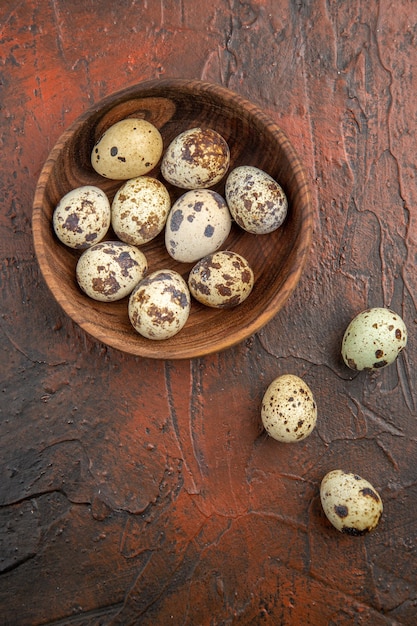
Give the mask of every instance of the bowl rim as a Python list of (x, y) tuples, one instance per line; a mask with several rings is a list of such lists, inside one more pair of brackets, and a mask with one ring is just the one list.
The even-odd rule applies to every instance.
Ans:
[[(93, 338), (110, 347), (132, 355), (162, 360), (196, 358), (223, 351), (243, 342), (260, 330), (278, 313), (295, 290), (306, 264), (310, 251), (313, 233), (314, 217), (309, 179), (306, 170), (288, 137), (278, 124), (255, 104), (234, 91), (219, 84), (195, 79), (172, 78), (146, 80), (112, 92), (87, 108), (61, 134), (50, 151), (39, 175), (35, 190), (32, 209), (32, 231), (35, 253), (44, 280), (51, 294), (64, 311), (73, 321)], [(111, 109), (115, 98), (126, 100), (137, 97), (147, 97), (142, 92), (151, 91), (155, 88), (171, 90), (189, 90), (191, 95), (195, 90), (207, 92), (219, 99), (233, 100), (234, 105), (246, 114), (256, 115), (257, 122), (274, 134), (280, 144), (280, 148), (292, 165), (293, 175), (297, 182), (297, 186), (303, 197), (303, 204), (310, 208), (303, 215), (297, 239), (301, 240), (302, 244), (297, 252), (297, 265), (286, 278), (279, 292), (266, 303), (264, 310), (242, 327), (238, 325), (234, 334), (221, 337), (217, 336), (214, 342), (178, 351), (178, 346), (174, 350), (163, 341), (156, 342), (149, 340), (149, 344), (138, 344), (138, 349), (133, 351), (124, 347), (123, 341), (108, 336), (103, 329), (93, 324), (78, 314), (77, 306), (68, 299), (59, 297), (57, 291), (59, 281), (52, 273), (45, 271), (46, 256), (45, 241), (38, 235), (41, 231), (43, 202), (49, 176), (59, 155), (66, 144), (83, 124), (92, 116), (107, 108)]]

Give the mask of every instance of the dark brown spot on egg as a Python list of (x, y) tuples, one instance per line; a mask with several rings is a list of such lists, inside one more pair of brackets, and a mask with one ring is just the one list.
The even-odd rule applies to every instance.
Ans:
[(397, 340), (401, 340), (402, 336), (402, 333), (400, 329), (396, 329), (395, 334), (395, 336)]
[(226, 284), (220, 283), (222, 284), (217, 284), (215, 287), (219, 294), (224, 297), (231, 296), (232, 292), (230, 288), (225, 285)]
[(211, 292), (207, 285), (200, 281), (196, 281), (195, 279), (191, 279), (190, 282), (190, 286), (194, 292), (209, 296)]
[(365, 496), (373, 499), (377, 502), (379, 503), (380, 499), (376, 493), (372, 489), (368, 487), (364, 487), (364, 488), (360, 490), (360, 493)]
[(77, 214), (75, 213), (71, 213), (73, 214), (68, 215), (64, 223), (63, 224), (63, 228), (71, 232), (78, 233), (82, 233), (82, 229), (79, 225), (79, 218)]
[(133, 267), (137, 266), (138, 264), (131, 256), (129, 252), (121, 252), (119, 256), (115, 258), (115, 260), (121, 268), (123, 276), (129, 276), (129, 270)]
[(171, 230), (175, 232), (178, 231), (184, 218), (184, 217), (183, 213), (181, 209), (176, 209), (171, 216), (170, 221), (170, 226)]
[(348, 527), (344, 526), (341, 530), (342, 533), (352, 536), (362, 536), (368, 533), (369, 529), (367, 528), (362, 530), (352, 527)]
[(232, 308), (240, 304), (240, 297), (237, 295), (235, 295), (225, 300), (218, 305), (218, 308), (224, 309), (228, 308)]
[(243, 270), (241, 274), (241, 278), (242, 282), (246, 284), (250, 284), (252, 281), (252, 274), (250, 270)]
[(386, 360), (382, 360), (382, 361), (375, 362), (373, 365), (373, 368), (377, 369), (382, 368), (387, 365), (388, 365), (388, 362)]
[(152, 304), (148, 307), (147, 312), (153, 323), (158, 326), (168, 322), (168, 323), (172, 323), (175, 319), (175, 315), (173, 311), (166, 307), (162, 307)]
[(382, 358), (384, 354), (383, 350), (379, 349), (375, 351), (375, 357), (378, 359)]
[(170, 283), (164, 287), (164, 293), (171, 293), (171, 300), (176, 303), (180, 305), (184, 309), (188, 307), (189, 301), (186, 293), (183, 291), (177, 288), (174, 284)]
[(95, 242), (94, 241), (97, 237), (98, 236), (97, 233), (89, 233), (91, 234), (87, 234), (85, 238), (86, 242), (87, 243), (91, 244), (91, 242)]
[(108, 296), (112, 295), (118, 292), (120, 288), (120, 285), (116, 279), (114, 275), (110, 275), (104, 278), (98, 277), (93, 278), (92, 283), (93, 288), (95, 292)]
[(334, 508), (334, 510), (337, 516), (341, 518), (344, 518), (348, 516), (349, 510), (348, 512), (348, 507), (344, 505), (335, 505)]

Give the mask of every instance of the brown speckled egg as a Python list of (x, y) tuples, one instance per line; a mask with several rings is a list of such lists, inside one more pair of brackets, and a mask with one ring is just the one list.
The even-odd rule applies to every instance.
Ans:
[(320, 498), (325, 515), (334, 527), (343, 533), (354, 536), (363, 535), (375, 529), (378, 524), (383, 511), (383, 505), (380, 495), (369, 482), (356, 474), (338, 469), (328, 472), (322, 480), (320, 490)]
[(303, 439), (310, 435), (316, 424), (317, 416), (317, 408), (311, 391), (307, 384), (298, 376), (290, 374), (285, 374), (275, 379), (268, 387), (263, 397), (261, 409), (261, 418), (266, 431), (273, 438), (282, 442), (295, 442)]
[(344, 361), (348, 367), (354, 370), (374, 370), (382, 368), (393, 363), (407, 344), (407, 329), (405, 323), (399, 315), (390, 309), (381, 307), (377, 307), (363, 310), (349, 324), (344, 334), (341, 351)]
[(162, 269), (151, 273), (138, 284), (130, 296), (128, 310), (130, 321), (137, 332), (148, 339), (159, 340), (167, 339), (178, 333), (184, 326), (189, 316), (191, 303), (190, 295), (186, 282), (179, 273), (168, 269)]
[(218, 133), (211, 129), (193, 128), (179, 134), (169, 145), (163, 157), (161, 165), (161, 172), (165, 180), (178, 187), (186, 189), (209, 188), (221, 180), (227, 171), (230, 161), (230, 153), (228, 145), (224, 138)]
[(147, 174), (156, 166), (162, 156), (163, 142), (160, 132), (154, 125), (143, 119), (127, 118), (116, 123), (108, 128), (93, 148), (91, 155), (91, 163), (96, 172), (104, 177), (115, 180), (125, 180)]
[(286, 196), (282, 188), (272, 177), (262, 170), (252, 166), (239, 166), (231, 171), (226, 181), (225, 192), (226, 200), (233, 218), (240, 227), (249, 232), (258, 235), (271, 233), (281, 226), (287, 216), (288, 204)]
[(119, 300), (131, 293), (134, 288), (144, 276), (147, 270), (147, 261), (145, 255), (138, 249), (123, 242), (117, 241), (106, 241), (99, 243), (84, 251), (78, 261), (76, 268), (76, 279), (83, 292), (93, 299), (104, 302), (110, 302)]
[(194, 262), (219, 249), (229, 234), (231, 227), (231, 217), (224, 198), (212, 190), (202, 189), (198, 190), (191, 190), (182, 195), (174, 204), (171, 209), (167, 220), (165, 232), (165, 242), (167, 250), (171, 257), (180, 262)]
[(171, 205), (170, 196), (164, 184), (155, 178), (147, 176), (141, 176), (127, 181), (118, 189), (111, 206), (111, 218), (113, 230), (119, 239), (130, 244), (140, 246), (155, 238), (163, 230)]
[(111, 216), (110, 203), (106, 195), (99, 187), (87, 185), (73, 189), (63, 196), (55, 208), (53, 215), (53, 228), (58, 239), (68, 247), (76, 249), (85, 249), (102, 240), (109, 229)]
[(240, 255), (232, 251), (218, 251), (198, 261), (189, 274), (188, 283), (191, 295), (202, 304), (216, 308), (229, 308), (239, 305), (248, 297), (252, 290), (254, 282), (254, 274), (247, 260)]

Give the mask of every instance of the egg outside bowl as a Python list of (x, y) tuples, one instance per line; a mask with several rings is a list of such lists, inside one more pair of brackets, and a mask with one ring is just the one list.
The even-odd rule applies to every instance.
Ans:
[[(167, 359), (193, 358), (224, 350), (244, 340), (258, 331), (278, 313), (294, 290), (301, 276), (309, 251), (313, 226), (313, 212), (307, 176), (298, 156), (284, 132), (256, 106), (226, 88), (196, 80), (168, 79), (141, 83), (108, 96), (80, 116), (60, 137), (44, 165), (35, 190), (32, 222), (35, 251), (45, 281), (56, 300), (70, 318), (89, 334), (101, 342), (124, 352), (143, 357)], [(226, 310), (207, 308), (193, 300), (190, 316), (184, 328), (171, 339), (156, 341), (144, 338), (133, 329), (128, 316), (127, 298), (114, 303), (96, 302), (83, 294), (76, 283), (75, 268), (80, 252), (65, 247), (55, 236), (52, 225), (52, 215), (57, 202), (71, 189), (87, 184), (96, 185), (105, 191), (111, 201), (123, 181), (103, 179), (91, 167), (90, 157), (93, 146), (106, 129), (116, 122), (127, 117), (145, 118), (161, 131), (165, 149), (171, 140), (182, 131), (199, 126), (216, 129), (229, 144), (231, 155), (230, 169), (239, 165), (253, 165), (267, 172), (280, 183), (288, 197), (289, 207), (287, 218), (279, 229), (268, 235), (255, 235), (247, 233), (234, 224), (222, 249), (230, 249), (244, 256), (252, 266), (256, 283), (248, 299), (237, 307)], [(149, 272), (164, 268), (175, 269), (186, 279), (193, 264), (176, 263), (167, 253), (162, 232), (157, 238), (140, 248), (148, 258)], [(173, 202), (185, 191), (167, 185)], [(224, 195), (225, 178), (212, 189)], [(149, 175), (162, 179), (158, 165)], [(115, 238), (110, 231), (107, 239)]]

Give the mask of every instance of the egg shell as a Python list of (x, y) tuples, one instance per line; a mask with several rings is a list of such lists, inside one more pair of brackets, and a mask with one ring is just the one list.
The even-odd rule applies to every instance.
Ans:
[(343, 336), (341, 351), (344, 362), (351, 370), (373, 370), (382, 368), (393, 363), (407, 344), (407, 328), (401, 317), (389, 308), (376, 307), (367, 309), (358, 314), (349, 324)]
[(58, 239), (67, 246), (74, 249), (85, 249), (102, 240), (109, 229), (111, 218), (111, 210), (110, 203), (104, 191), (94, 185), (86, 185), (71, 190), (61, 198), (53, 213), (53, 228)]
[(189, 274), (188, 283), (191, 295), (202, 304), (216, 308), (230, 308), (241, 304), (251, 293), (254, 283), (254, 272), (245, 258), (233, 251), (218, 251), (201, 259), (192, 269)]
[(268, 387), (263, 397), (261, 408), (261, 418), (265, 429), (270, 436), (278, 441), (287, 443), (299, 441), (310, 435), (316, 424), (317, 418), (317, 407), (311, 390), (301, 378), (292, 374), (285, 374), (276, 378)]
[(180, 188), (187, 189), (207, 188), (211, 187), (221, 180), (228, 170), (230, 159), (230, 152), (228, 144), (219, 133), (211, 129), (193, 128), (183, 132), (173, 139), (164, 154), (161, 165), (161, 172), (165, 180)]
[(191, 304), (191, 299), (187, 284), (180, 274), (173, 270), (163, 269), (151, 273), (138, 284), (130, 296), (128, 308), (129, 319), (137, 332), (148, 339), (163, 340), (175, 335), (183, 328), (189, 316)]
[(229, 234), (232, 222), (229, 210), (223, 197), (212, 190), (201, 189), (199, 190), (190, 190), (178, 198), (171, 208), (166, 224), (165, 235), (165, 242), (167, 250), (171, 257), (180, 262), (195, 262), (219, 249)]
[(96, 172), (104, 177), (115, 180), (125, 180), (147, 174), (157, 165), (162, 155), (163, 147), (162, 137), (158, 129), (151, 123), (143, 119), (128, 118), (115, 123), (106, 130), (94, 147), (91, 153), (91, 163)]
[(164, 228), (171, 205), (171, 200), (168, 190), (162, 182), (152, 177), (142, 176), (127, 181), (118, 189), (111, 206), (111, 221), (113, 229), (119, 239), (132, 245), (140, 246), (155, 238)]
[(225, 196), (230, 211), (233, 218), (240, 227), (246, 231), (258, 235), (271, 233), (282, 225), (286, 217), (288, 209), (288, 203), (287, 198), (279, 183), (264, 171), (252, 166), (239, 166), (231, 171), (227, 178), (225, 188)]
[(325, 515), (333, 526), (343, 533), (355, 536), (363, 535), (375, 529), (378, 524), (383, 511), (383, 505), (380, 495), (369, 482), (356, 474), (339, 469), (328, 472), (322, 480), (320, 488), (320, 498)]
[(76, 279), (81, 289), (92, 299), (104, 302), (110, 302), (119, 300), (130, 294), (139, 281), (144, 277), (148, 266), (146, 257), (140, 250), (123, 242), (117, 241), (106, 241), (96, 244), (82, 253), (76, 265)]

